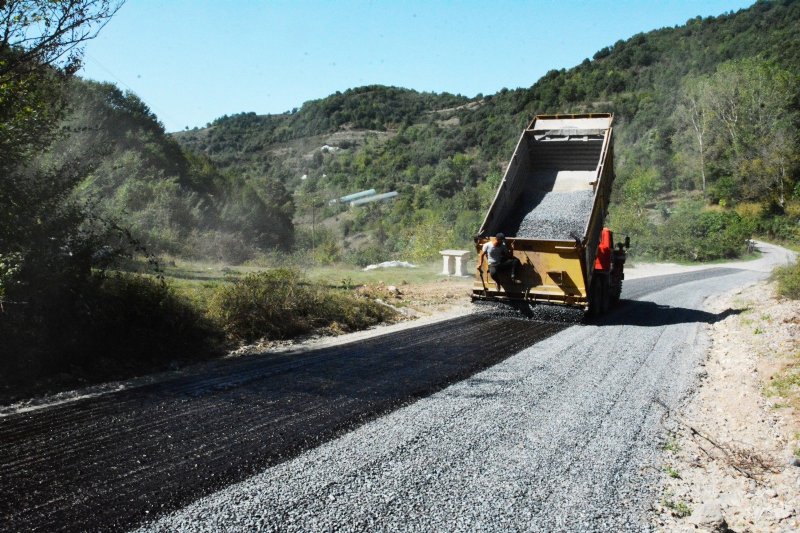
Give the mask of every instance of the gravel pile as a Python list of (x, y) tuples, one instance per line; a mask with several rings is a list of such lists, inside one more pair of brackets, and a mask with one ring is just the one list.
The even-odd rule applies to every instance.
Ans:
[(538, 191), (526, 192), (522, 194), (504, 232), (508, 235), (519, 238), (538, 239), (572, 239), (571, 234), (582, 237), (591, 211), (593, 200), (593, 191), (588, 191), (560, 192), (542, 192)]
[(491, 317), (527, 320), (542, 322), (570, 324), (578, 324), (585, 320), (585, 313), (583, 309), (561, 305), (535, 304), (514, 301), (508, 302), (478, 300), (473, 304), (474, 312)]
[[(663, 459), (663, 418), (676, 409), (695, 382), (695, 367), (704, 355), (702, 325), (710, 315), (699, 310), (706, 296), (742, 285), (765, 274), (742, 272), (725, 276), (708, 270), (704, 279), (677, 285), (672, 277), (633, 280), (628, 286), (647, 294), (647, 302), (628, 301), (601, 326), (573, 326), (528, 348), (522, 344), (517, 354), (465, 380), (415, 402), (236, 485), (227, 488), (142, 528), (146, 531), (216, 531), (221, 530), (318, 531), (651, 531), (652, 506), (662, 495), (656, 492)], [(640, 325), (644, 310), (658, 306), (655, 321)]]

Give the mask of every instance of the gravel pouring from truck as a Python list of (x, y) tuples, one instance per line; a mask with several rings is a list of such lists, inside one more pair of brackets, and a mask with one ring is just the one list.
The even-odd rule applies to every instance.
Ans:
[(613, 248), (613, 235), (603, 225), (607, 212), (614, 175), (613, 160), (612, 113), (565, 115), (538, 115), (523, 131), (502, 181), (475, 240), (476, 249), (479, 253), (484, 243), (494, 234), (503, 233), (519, 264), (515, 280), (501, 276), (496, 280), (489, 276), (486, 264), (480, 264), (473, 287), (473, 299), (495, 299), (553, 303), (586, 308), (596, 313), (605, 311), (619, 296), (624, 275), (625, 249), (629, 244), (627, 240)]

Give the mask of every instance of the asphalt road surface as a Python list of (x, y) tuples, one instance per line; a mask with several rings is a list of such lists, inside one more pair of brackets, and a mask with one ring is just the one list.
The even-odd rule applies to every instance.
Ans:
[(0, 418), (0, 530), (123, 530), (137, 527), (160, 531), (273, 530), (277, 531), (382, 530), (425, 531), (647, 530), (659, 469), (664, 415), (677, 407), (695, 382), (695, 368), (703, 354), (702, 325), (725, 317), (701, 310), (704, 297), (763, 278), (768, 267), (784, 258), (771, 246), (764, 260), (741, 268), (721, 268), (626, 282), (621, 306), (598, 323), (577, 325), (512, 318), (481, 313), (301, 355), (253, 357), (206, 366), (157, 383)]

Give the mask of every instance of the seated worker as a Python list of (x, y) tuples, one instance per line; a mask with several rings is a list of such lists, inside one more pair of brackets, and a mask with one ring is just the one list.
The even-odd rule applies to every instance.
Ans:
[(484, 244), (478, 258), (478, 263), (477, 267), (480, 271), (484, 255), (488, 258), (489, 273), (494, 281), (499, 284), (498, 279), (498, 274), (510, 269), (510, 274), (512, 282), (516, 283), (516, 270), (519, 260), (514, 257), (512, 248), (505, 243), (505, 235), (502, 233), (497, 233), (490, 241)]

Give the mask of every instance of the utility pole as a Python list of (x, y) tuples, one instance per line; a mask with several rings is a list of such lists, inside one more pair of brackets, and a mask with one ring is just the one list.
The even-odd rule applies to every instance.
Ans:
[[(312, 217), (311, 226), (312, 262), (315, 262), (316, 246), (316, 210), (320, 201), (320, 191), (315, 190), (315, 186), (311, 185), (301, 190), (296, 191), (297, 196), (297, 200), (299, 204), (311, 209), (311, 213)], [(305, 173), (301, 179), (305, 180), (311, 178), (311, 176)], [(324, 204), (320, 204), (322, 207)]]

